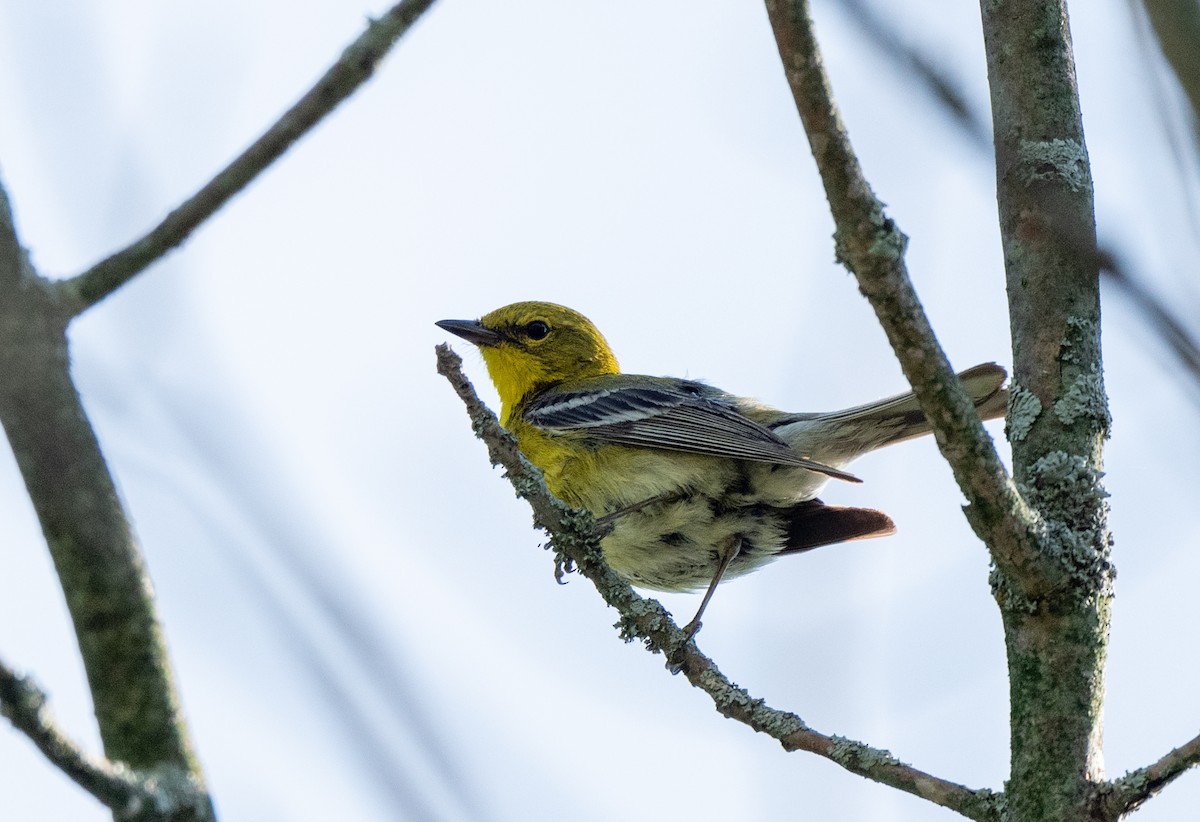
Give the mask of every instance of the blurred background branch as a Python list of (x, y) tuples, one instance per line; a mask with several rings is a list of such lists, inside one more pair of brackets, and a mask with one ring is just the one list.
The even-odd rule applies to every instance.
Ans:
[(1200, 53), (1200, 3), (1195, 0), (1141, 0), (1141, 4), (1151, 25), (1162, 54), (1191, 105), (1191, 120), (1195, 134), (1200, 141)]
[[(991, 155), (993, 149), (990, 123), (976, 112), (960, 83), (921, 45), (907, 37), (869, 0), (836, 0), (842, 9), (879, 53), (889, 59), (939, 105), (975, 149)], [(1098, 257), (1105, 284), (1124, 296), (1136, 310), (1154, 342), (1168, 349), (1187, 378), (1193, 398), (1200, 404), (1200, 325), (1191, 311), (1181, 310), (1180, 301), (1161, 296), (1134, 264), (1123, 259), (1117, 241), (1101, 232), (1098, 241)], [(1195, 113), (1200, 93), (1200, 3), (1195, 0), (1142, 0), (1152, 22), (1157, 41), (1193, 107), (1191, 121), (1196, 122)]]
[[(203, 791), (203, 780), (181, 712), (152, 589), (131, 526), (70, 374), (66, 334), (67, 317), (48, 282), (36, 273), (20, 243), (6, 194), (0, 189), (0, 420), (42, 528), (71, 617), (90, 687), (96, 718), (107, 757), (134, 769), (174, 768), (191, 773), (198, 790)], [(178, 820), (209, 820), (213, 814), (208, 802), (182, 808)], [(132, 815), (128, 819), (156, 819), (150, 810), (146, 816)]]
[[(8, 193), (0, 186), (0, 419), (46, 539), (73, 622), (106, 755), (113, 763), (184, 784), (201, 799), (167, 807), (171, 803), (144, 803), (132, 810), (125, 806), (115, 815), (127, 820), (210, 820), (214, 814), (183, 716), (150, 579), (128, 515), (70, 373), (67, 326), (77, 314), (111, 293), (174, 248), (372, 75), (376, 65), (434, 0), (402, 0), (364, 32), (310, 91), (245, 152), (145, 237), (72, 279), (55, 283), (37, 273), (20, 240)], [(8, 707), (28, 707), (38, 702), (21, 680), (10, 678)], [(43, 729), (41, 749), (63, 752), (62, 738)], [(88, 775), (74, 766), (72, 778)], [(39, 730), (25, 722), (26, 731)]]

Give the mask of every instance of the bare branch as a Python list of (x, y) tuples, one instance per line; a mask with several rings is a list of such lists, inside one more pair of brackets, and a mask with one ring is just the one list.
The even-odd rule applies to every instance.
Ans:
[(926, 799), (975, 820), (999, 821), (999, 796), (988, 790), (974, 790), (933, 776), (897, 761), (889, 752), (843, 738), (822, 734), (808, 727), (798, 715), (772, 708), (728, 680), (675, 623), (669, 613), (655, 600), (641, 597), (607, 565), (600, 551), (602, 533), (588, 513), (570, 508), (548, 492), (540, 471), (521, 454), (513, 437), (501, 426), (493, 413), (481, 402), (461, 369), (461, 359), (445, 344), (436, 347), (438, 372), (447, 378), (467, 408), (474, 432), (487, 446), (492, 464), (503, 467), (518, 496), (528, 501), (534, 513), (534, 525), (550, 534), (559, 568), (576, 568), (595, 585), (604, 600), (621, 614), (617, 626), (626, 641), (641, 640), (649, 651), (665, 655), (672, 672), (682, 672), (692, 685), (710, 695), (718, 712), (778, 740), (787, 751), (805, 750), (823, 756), (851, 772)]
[(968, 500), (967, 517), (978, 536), (986, 542), (997, 565), (1025, 586), (1027, 595), (1036, 596), (1046, 586), (1044, 575), (1035, 572), (1040, 563), (1032, 531), (1033, 516), (1010, 479), (976, 413), (935, 336), (909, 278), (903, 258), (907, 238), (886, 214), (864, 177), (836, 107), (814, 35), (806, 0), (767, 0), (767, 9), (787, 78), (815, 158), (837, 228), (835, 236), (839, 259), (850, 269), (876, 313), (932, 427), (939, 447)]
[(364, 33), (351, 44), (313, 87), (249, 147), (196, 193), (175, 209), (149, 233), (80, 274), (58, 285), (73, 314), (80, 313), (106, 297), (168, 252), (183, 243), (196, 229), (282, 155), (299, 139), (371, 77), (378, 64), (398, 40), (435, 0), (402, 0), (377, 20), (372, 20)]
[(21, 676), (0, 661), (0, 714), (9, 719), (14, 727), (26, 735), (48, 760), (86, 791), (112, 810), (117, 820), (142, 818), (171, 819), (185, 809), (198, 816), (206, 815), (209, 801), (202, 784), (184, 768), (168, 764), (151, 774), (135, 772), (124, 765), (87, 754), (59, 728), (46, 706), (47, 696), (27, 677)]
[(1116, 820), (1135, 810), (1190, 768), (1200, 765), (1200, 734), (1181, 746), (1172, 750), (1152, 765), (1137, 770), (1101, 786), (1097, 794), (1099, 803), (1106, 813), (1104, 818)]

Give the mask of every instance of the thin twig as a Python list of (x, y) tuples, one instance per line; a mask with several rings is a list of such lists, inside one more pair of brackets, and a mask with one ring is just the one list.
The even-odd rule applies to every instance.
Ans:
[(809, 728), (798, 715), (770, 707), (727, 679), (674, 622), (671, 616), (658, 601), (641, 597), (608, 566), (600, 552), (601, 531), (588, 513), (571, 509), (548, 492), (541, 473), (521, 454), (513, 437), (501, 426), (493, 413), (481, 402), (461, 368), (461, 359), (445, 344), (437, 346), (437, 371), (447, 378), (467, 408), (475, 434), (486, 443), (492, 463), (503, 467), (518, 496), (528, 501), (534, 512), (534, 525), (549, 533), (560, 566), (575, 567), (594, 584), (604, 600), (621, 614), (618, 626), (625, 641), (640, 640), (651, 652), (664, 654), (672, 670), (683, 673), (691, 684), (709, 694), (718, 712), (778, 740), (787, 751), (806, 750), (827, 758), (851, 772), (910, 793), (963, 814), (970, 819), (994, 822), (999, 819), (998, 795), (988, 790), (974, 790), (933, 776), (897, 761), (889, 752), (839, 737), (826, 735)]
[(1024, 586), (1024, 595), (1035, 598), (1045, 593), (1047, 576), (1035, 571), (1042, 563), (1035, 545), (1034, 517), (1016, 489), (938, 341), (909, 279), (903, 255), (908, 240), (886, 213), (866, 181), (834, 101), (816, 41), (806, 0), (768, 0), (766, 5), (788, 81), (824, 185), (835, 223), (838, 257), (856, 277), (861, 291), (871, 304), (934, 431), (940, 449), (968, 501), (967, 517), (979, 537), (987, 544), (998, 567)]
[(161, 223), (140, 239), (96, 264), (84, 272), (59, 284), (64, 302), (77, 314), (96, 304), (168, 252), (181, 244), (204, 222), (283, 154), (299, 139), (371, 77), (376, 67), (397, 41), (435, 0), (402, 0), (377, 20), (372, 20), (364, 33), (355, 40), (312, 88), (249, 147), (196, 193), (171, 212)]
[(1183, 745), (1170, 751), (1155, 763), (1127, 774), (1102, 786), (1098, 792), (1100, 803), (1106, 813), (1105, 818), (1116, 820), (1135, 810), (1187, 770), (1200, 764), (1200, 734)]
[(209, 799), (202, 786), (183, 768), (168, 766), (150, 774), (133, 771), (122, 764), (88, 754), (59, 728), (46, 706), (47, 696), (30, 678), (20, 675), (0, 661), (0, 714), (9, 719), (14, 727), (26, 735), (51, 763), (112, 811), (116, 819), (143, 818), (148, 810), (154, 818), (172, 818), (181, 808), (189, 807), (199, 815), (207, 813)]

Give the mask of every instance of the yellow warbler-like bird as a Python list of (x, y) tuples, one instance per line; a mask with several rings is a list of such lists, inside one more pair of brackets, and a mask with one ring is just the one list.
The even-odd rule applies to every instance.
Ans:
[[(718, 582), (753, 571), (779, 556), (838, 542), (891, 534), (895, 529), (889, 516), (875, 509), (828, 506), (815, 497), (830, 478), (860, 482), (841, 468), (868, 451), (931, 432), (911, 392), (838, 412), (786, 413), (693, 380), (622, 374), (608, 343), (592, 323), (576, 311), (546, 302), (520, 302), (497, 309), (478, 320), (442, 320), (436, 325), (478, 346), (501, 400), (500, 422), (513, 434), (526, 457), (543, 471), (549, 490), (570, 506), (586, 509), (610, 529), (600, 545), (612, 569), (636, 586), (666, 591), (708, 590), (689, 629), (693, 634)], [(982, 364), (959, 374), (982, 419), (1001, 417), (1006, 411), (1005, 370), (994, 364)]]

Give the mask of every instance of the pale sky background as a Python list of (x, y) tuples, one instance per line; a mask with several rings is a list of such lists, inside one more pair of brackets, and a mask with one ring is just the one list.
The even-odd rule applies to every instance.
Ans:
[[(471, 2), (444, 0), (411, 32), (367, 87), (175, 253), (72, 326), (75, 375), (146, 552), (188, 717), (222, 820), (951, 820), (958, 816), (779, 745), (715, 714), (710, 701), (610, 627), (616, 619), (582, 577), (558, 587), (527, 508), (487, 461), (458, 400), (434, 370), (435, 319), (473, 317), (519, 298), (562, 301), (593, 318), (630, 371), (696, 377), (790, 410), (830, 410), (903, 390), (903, 377), (852, 278), (833, 262), (832, 224), (760, 3)], [(0, 2), (0, 167), (25, 242), (43, 272), (71, 275), (141, 234), (260, 133), (387, 4), (340, 0), (207, 2)], [(988, 591), (986, 555), (960, 516), (961, 498), (930, 440), (901, 445), (856, 463), (863, 486), (829, 488), (827, 501), (884, 508), (901, 529), (893, 538), (817, 550), (722, 587), (707, 615), (699, 644), (734, 681), (819, 728), (887, 748), (905, 762), (972, 787), (1001, 788), (1007, 773), (1007, 691), (1000, 620)], [(1107, 292), (1104, 306), (1107, 379), (1115, 423), (1107, 457), (1118, 580), (1108, 680), (1106, 759), (1112, 775), (1147, 764), (1195, 734), (1200, 721), (1200, 620), (1196, 620), (1198, 394), (1121, 295)], [(831, 80), (870, 180), (910, 240), (909, 269), (955, 366), (1010, 359), (992, 164), (830, 2), (815, 2)], [(1073, 27), (1101, 230), (1184, 316), (1197, 316), (1197, 171), (1172, 88), (1138, 37), (1125, 1), (1075, 3)], [(95, 751), (100, 745), (61, 593), (8, 449), (0, 451), (0, 658), (39, 679), (63, 725)], [(107, 820), (107, 813), (0, 723), (0, 820)], [(978, 113), (990, 121), (977, 4), (923, 0), (894, 21), (968, 90)], [(1186, 819), (1200, 803), (1200, 774), (1190, 773), (1136, 815), (1140, 821)], [(486, 400), (495, 401), (478, 356), (456, 342)], [(697, 597), (661, 597), (686, 621)]]

